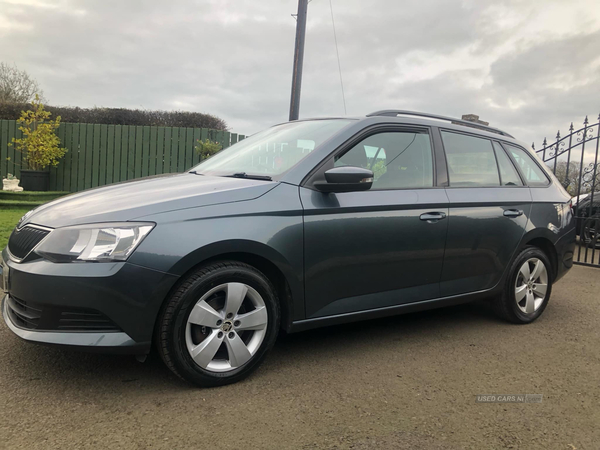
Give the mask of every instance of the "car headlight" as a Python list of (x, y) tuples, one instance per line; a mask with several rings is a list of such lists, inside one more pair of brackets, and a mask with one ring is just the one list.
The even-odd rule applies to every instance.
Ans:
[(118, 261), (125, 261), (155, 225), (151, 223), (129, 223), (117, 223), (95, 224), (67, 227), (55, 229), (47, 236), (35, 250), (37, 254), (53, 262), (66, 262), (89, 261), (103, 262)]

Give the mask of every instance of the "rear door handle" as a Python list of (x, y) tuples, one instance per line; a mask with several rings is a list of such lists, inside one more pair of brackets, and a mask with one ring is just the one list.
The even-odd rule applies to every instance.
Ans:
[(503, 215), (507, 217), (518, 217), (524, 214), (522, 210), (510, 209), (504, 211)]
[(431, 212), (427, 213), (424, 213), (419, 216), (420, 220), (429, 222), (430, 223), (436, 222), (446, 217), (446, 214), (443, 212)]

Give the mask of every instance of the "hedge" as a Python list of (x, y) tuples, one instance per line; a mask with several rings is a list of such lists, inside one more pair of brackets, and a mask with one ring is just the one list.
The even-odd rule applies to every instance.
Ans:
[[(212, 115), (195, 112), (150, 110), (129, 109), (121, 108), (103, 108), (97, 107), (91, 108), (45, 106), (46, 110), (52, 113), (52, 117), (61, 116), (61, 122), (97, 124), (180, 127), (203, 128), (218, 130), (227, 130), (227, 125), (224, 120)], [(22, 110), (27, 110), (31, 108), (31, 104), (7, 103), (0, 103), (0, 119), (11, 120), (18, 120)]]

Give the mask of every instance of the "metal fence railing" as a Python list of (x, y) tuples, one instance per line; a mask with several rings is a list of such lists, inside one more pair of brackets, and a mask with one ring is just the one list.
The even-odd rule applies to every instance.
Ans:
[(551, 169), (565, 188), (573, 198), (574, 212), (577, 226), (578, 244), (574, 257), (575, 263), (600, 267), (600, 244), (598, 237), (600, 230), (600, 167), (599, 156), (600, 134), (600, 115), (596, 123), (590, 123), (586, 116), (582, 128), (577, 129), (571, 124), (568, 134), (562, 137), (558, 131), (555, 141), (549, 143), (544, 139), (542, 148), (535, 151)]

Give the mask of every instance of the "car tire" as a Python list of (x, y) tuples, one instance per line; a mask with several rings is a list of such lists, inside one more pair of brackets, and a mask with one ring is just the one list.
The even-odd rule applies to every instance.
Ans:
[[(516, 324), (527, 324), (536, 320), (544, 311), (549, 301), (551, 295), (553, 274), (552, 267), (546, 254), (537, 247), (528, 246), (517, 255), (509, 269), (502, 294), (493, 300), (494, 311), (499, 317)], [(538, 261), (542, 266), (538, 267)]]
[(252, 266), (236, 261), (223, 261), (201, 267), (182, 281), (165, 303), (157, 319), (156, 344), (159, 354), (169, 369), (182, 379), (202, 387), (220, 386), (240, 381), (257, 369), (275, 343), (280, 325), (280, 308), (275, 288), (265, 275)]

